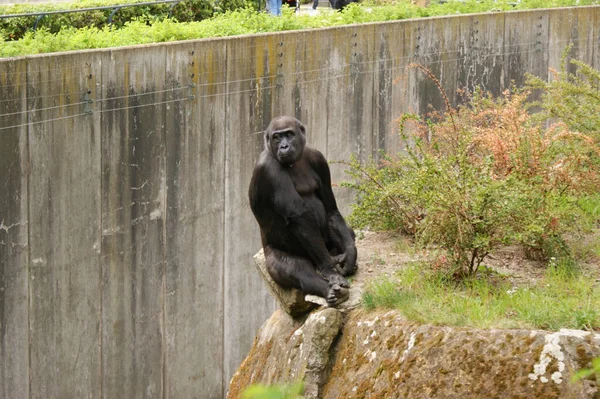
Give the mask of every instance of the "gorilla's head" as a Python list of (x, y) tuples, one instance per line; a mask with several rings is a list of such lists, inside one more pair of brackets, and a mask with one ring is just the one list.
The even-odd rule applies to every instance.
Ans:
[(293, 117), (285, 116), (280, 116), (273, 119), (270, 123), (265, 133), (265, 147), (278, 162), (284, 165), (292, 165), (300, 159), (304, 150), (306, 139), (305, 127), (300, 121)]

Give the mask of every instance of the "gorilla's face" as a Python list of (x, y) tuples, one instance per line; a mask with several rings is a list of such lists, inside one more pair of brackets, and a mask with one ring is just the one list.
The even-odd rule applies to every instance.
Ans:
[(278, 162), (284, 165), (291, 165), (298, 161), (301, 157), (305, 146), (305, 128), (297, 119), (290, 117), (278, 117), (273, 120), (267, 129), (265, 137), (266, 143), (265, 143), (271, 154)]

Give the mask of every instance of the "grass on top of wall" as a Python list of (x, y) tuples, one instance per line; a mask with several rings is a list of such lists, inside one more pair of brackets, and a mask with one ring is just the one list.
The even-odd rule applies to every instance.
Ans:
[(231, 36), (267, 32), (274, 32), (301, 29), (327, 27), (359, 23), (378, 22), (423, 17), (525, 9), (544, 7), (552, 7), (599, 4), (599, 0), (552, 0), (548, 1), (524, 0), (515, 5), (512, 1), (504, 0), (495, 1), (489, 0), (478, 1), (468, 0), (434, 4), (425, 8), (418, 7), (407, 1), (385, 2), (368, 2), (350, 5), (340, 12), (322, 12), (317, 15), (295, 14), (291, 9), (284, 7), (283, 15), (279, 17), (249, 9), (240, 9), (224, 13), (199, 22), (177, 22), (173, 20), (151, 20), (147, 18), (140, 18), (126, 23), (119, 29), (91, 27), (79, 29), (67, 27), (54, 34), (45, 29), (26, 33), (24, 37), (18, 40), (9, 40), (9, 35), (5, 30), (1, 30), (0, 57), (5, 57), (74, 50), (102, 48), (203, 38)]

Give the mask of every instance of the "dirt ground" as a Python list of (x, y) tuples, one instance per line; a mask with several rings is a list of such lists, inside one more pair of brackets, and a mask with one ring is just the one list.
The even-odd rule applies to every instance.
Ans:
[[(358, 271), (352, 281), (352, 287), (363, 288), (365, 283), (382, 275), (390, 275), (400, 268), (411, 262), (426, 260), (432, 257), (425, 251), (420, 251), (415, 249), (409, 238), (392, 232), (373, 232), (365, 231), (357, 234), (358, 265)], [(484, 261), (485, 265), (507, 277), (514, 286), (524, 286), (542, 277), (548, 265), (543, 262), (526, 259), (524, 252), (518, 247), (502, 247), (493, 252)], [(596, 257), (590, 257), (584, 261), (580, 261), (582, 272), (593, 278), (600, 284), (600, 259)], [(600, 231), (587, 238), (591, 240), (600, 240)]]

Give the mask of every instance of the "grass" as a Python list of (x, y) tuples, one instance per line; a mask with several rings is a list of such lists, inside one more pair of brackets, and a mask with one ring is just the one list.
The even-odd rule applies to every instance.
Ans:
[(558, 265), (550, 266), (543, 278), (527, 287), (513, 287), (506, 277), (490, 272), (485, 277), (475, 276), (458, 283), (448, 280), (441, 274), (429, 269), (422, 263), (416, 263), (408, 266), (389, 278), (380, 278), (367, 285), (363, 298), (363, 306), (368, 309), (383, 308), (400, 310), (408, 319), (421, 323), (482, 328), (513, 328), (558, 330), (562, 328), (593, 330), (600, 330), (600, 288), (593, 280), (574, 272), (569, 268)]
[(65, 24), (65, 28), (54, 34), (44, 29), (26, 33), (20, 40), (9, 40), (12, 34), (10, 27), (0, 30), (0, 58), (61, 51), (114, 47), (150, 43), (154, 43), (270, 32), (328, 27), (352, 24), (398, 20), (413, 18), (529, 9), (539, 7), (554, 7), (598, 4), (599, 0), (524, 0), (515, 5), (512, 0), (472, 0), (445, 2), (441, 4), (435, 3), (428, 7), (419, 7), (406, 0), (390, 2), (366, 1), (362, 4), (351, 4), (341, 12), (327, 12), (316, 15), (295, 15), (290, 8), (284, 7), (282, 16), (276, 17), (267, 13), (246, 9), (239, 9), (221, 14), (198, 22), (178, 22), (171, 20), (149, 20), (142, 18), (132, 20), (119, 29), (89, 27), (80, 29), (68, 28), (69, 24)]

